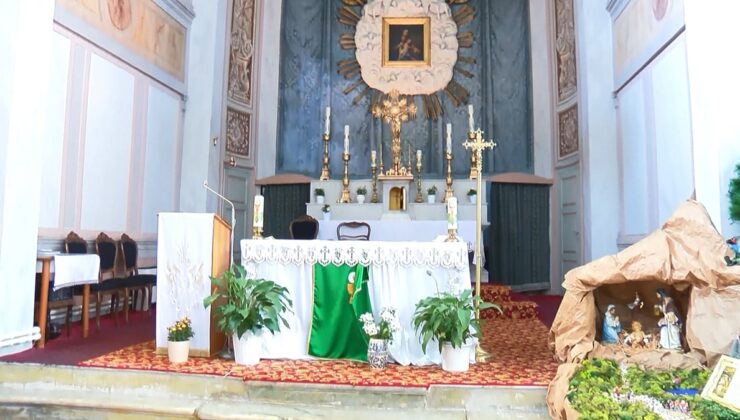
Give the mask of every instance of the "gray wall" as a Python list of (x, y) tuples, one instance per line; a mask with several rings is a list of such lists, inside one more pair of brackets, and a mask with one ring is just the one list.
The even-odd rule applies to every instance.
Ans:
[[(341, 155), (344, 124), (350, 124), (350, 172), (352, 176), (368, 176), (370, 150), (376, 149), (381, 136), (385, 146), (383, 154), (387, 165), (390, 159), (388, 128), (368, 113), (369, 96), (354, 107), (351, 101), (360, 89), (346, 95), (341, 91), (351, 83), (336, 72), (336, 62), (351, 57), (354, 52), (341, 50), (338, 41), (340, 34), (354, 30), (338, 22), (337, 11), (341, 6), (341, 0), (284, 0), (281, 37), (280, 88), (276, 172), (295, 172), (317, 177), (320, 173), (324, 111), (326, 106), (332, 106), (331, 148), (330, 149), (332, 178), (338, 178), (342, 171)], [(474, 22), (458, 29), (474, 32), (476, 41), (472, 49), (460, 49), (460, 55), (474, 57), (478, 61), (475, 65), (458, 64), (476, 75), (471, 80), (456, 73), (454, 79), (470, 91), (470, 101), (475, 107), (476, 124), (499, 143), (496, 151), (485, 155), (485, 172), (496, 172), (533, 172), (529, 28), (528, 2), (517, 0), (471, 0), (470, 4), (477, 9), (477, 17)], [(466, 175), (469, 170), (469, 153), (460, 145), (467, 134), (467, 106), (454, 107), (445, 93), (439, 93), (445, 114), (437, 121), (423, 119), (422, 102), (418, 100), (419, 118), (402, 126), (404, 149), (410, 139), (412, 151), (422, 149), (424, 156), (424, 173), (439, 177), (443, 172), (444, 126), (449, 121), (453, 126), (453, 171), (458, 175)]]

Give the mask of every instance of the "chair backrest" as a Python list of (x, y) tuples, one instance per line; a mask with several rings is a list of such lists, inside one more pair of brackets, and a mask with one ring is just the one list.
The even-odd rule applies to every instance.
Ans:
[(100, 259), (100, 280), (104, 280), (104, 277), (108, 274), (115, 278), (115, 272), (114, 272), (117, 249), (117, 245), (115, 241), (106, 234), (101, 232), (95, 240), (96, 246), (96, 251)]
[(337, 227), (337, 240), (370, 240), (371, 228), (369, 224), (365, 222), (359, 222), (354, 221), (350, 222), (342, 222)]
[(69, 254), (88, 254), (87, 242), (77, 234), (73, 231), (70, 231), (64, 241), (65, 252)]
[(290, 222), (289, 229), (291, 239), (306, 239), (304, 240), (316, 239), (318, 234), (319, 226), (318, 221), (314, 218), (308, 215), (302, 215)]
[(124, 270), (126, 271), (126, 275), (137, 274), (138, 266), (137, 268), (138, 249), (136, 241), (124, 233), (120, 238), (120, 242), (124, 265)]

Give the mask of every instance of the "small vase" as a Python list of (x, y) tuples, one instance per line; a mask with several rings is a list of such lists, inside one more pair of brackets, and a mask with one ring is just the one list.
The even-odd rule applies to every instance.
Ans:
[(476, 204), (477, 200), (477, 195), (470, 195), (469, 197), (468, 195), (469, 202), (472, 204)]
[(319, 204), (324, 204), (325, 200), (325, 196), (321, 195), (318, 195), (314, 198), (316, 198), (316, 203)]
[(189, 341), (168, 341), (168, 356), (170, 363), (176, 364), (181, 363), (187, 362), (189, 353)]
[(330, 221), (331, 219), (331, 213), (329, 212), (323, 212), (323, 220), (326, 221)]
[(369, 342), (368, 347), (367, 358), (370, 365), (373, 369), (383, 369), (386, 367), (388, 360), (388, 342), (387, 340), (371, 338)]
[(359, 195), (358, 193), (357, 198), (357, 203), (362, 204), (365, 202), (365, 195)]
[(427, 199), (428, 204), (434, 204), (436, 200), (436, 195), (429, 195), (428, 194)]

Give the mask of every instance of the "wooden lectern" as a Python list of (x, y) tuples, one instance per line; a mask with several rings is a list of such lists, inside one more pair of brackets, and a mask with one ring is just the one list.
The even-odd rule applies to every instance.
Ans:
[(217, 328), (214, 313), (214, 307), (203, 308), (203, 299), (211, 293), (213, 289), (210, 278), (219, 276), (229, 269), (231, 246), (231, 226), (216, 214), (187, 213), (159, 213), (159, 219), (157, 253), (157, 292), (156, 345), (158, 353), (167, 353), (167, 328), (186, 316), (191, 319), (195, 335), (190, 341), (190, 356), (211, 357), (223, 349), (225, 337)]

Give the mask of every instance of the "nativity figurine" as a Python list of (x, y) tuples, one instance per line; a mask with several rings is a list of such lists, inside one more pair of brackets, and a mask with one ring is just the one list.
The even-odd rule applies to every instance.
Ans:
[(645, 348), (649, 347), (651, 341), (651, 337), (649, 334), (645, 334), (642, 328), (642, 324), (638, 321), (632, 321), (631, 326), (632, 332), (625, 337), (624, 341), (624, 345), (633, 348)]
[(614, 304), (609, 304), (605, 313), (602, 328), (602, 343), (609, 344), (615, 344), (619, 342), (619, 334), (621, 331), (621, 324), (619, 318), (616, 314), (616, 309)]
[(660, 288), (655, 292), (658, 298), (658, 304), (655, 305), (656, 312), (663, 317), (657, 322), (660, 329), (660, 339), (659, 344), (661, 348), (672, 350), (681, 350), (681, 321), (676, 307), (672, 297), (670, 297), (664, 289)]

